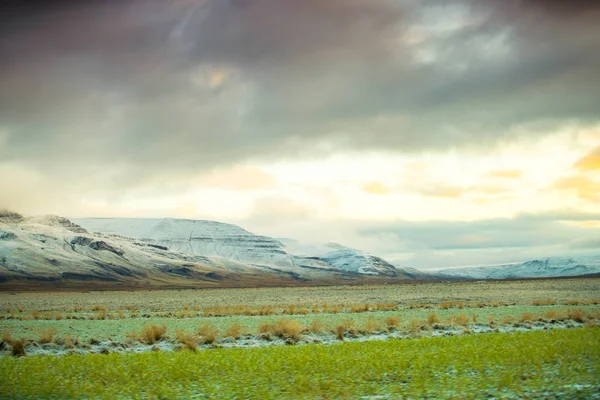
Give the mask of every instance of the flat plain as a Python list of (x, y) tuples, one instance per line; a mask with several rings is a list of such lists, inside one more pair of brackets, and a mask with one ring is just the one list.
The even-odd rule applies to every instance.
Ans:
[[(403, 283), (398, 285), (283, 288), (30, 293), (0, 293), (0, 373), (11, 384), (0, 387), (0, 397), (114, 398), (116, 392), (123, 398), (227, 398), (236, 397), (261, 398), (359, 398), (363, 396), (467, 398), (491, 397), (554, 397), (587, 398), (598, 395), (600, 376), (600, 278), (508, 281)], [(32, 386), (25, 377), (45, 380), (49, 384)], [(315, 365), (314, 373), (306, 370), (306, 365)], [(257, 375), (251, 364), (263, 372)]]

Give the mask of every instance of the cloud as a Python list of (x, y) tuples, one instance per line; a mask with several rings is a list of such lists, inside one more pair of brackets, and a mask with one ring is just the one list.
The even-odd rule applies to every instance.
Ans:
[(215, 188), (239, 191), (256, 191), (270, 189), (277, 187), (277, 181), (273, 176), (258, 168), (247, 166), (238, 166), (230, 169), (223, 169), (212, 171), (194, 180), (194, 185), (201, 188)]
[(594, 202), (600, 201), (600, 182), (597, 181), (582, 175), (574, 175), (559, 179), (554, 185), (553, 188), (560, 191), (564, 191), (574, 193), (581, 199), (582, 199)]
[(490, 178), (507, 179), (521, 179), (523, 176), (523, 172), (518, 170), (494, 170), (487, 173), (486, 176)]
[(380, 182), (374, 181), (364, 184), (362, 188), (366, 193), (367, 193), (375, 195), (384, 195), (389, 194), (393, 192), (393, 189), (384, 184)]
[(592, 171), (600, 169), (600, 146), (598, 146), (588, 154), (576, 162), (575, 168), (584, 171)]
[(398, 152), (432, 150), (440, 151), (449, 147), (486, 146), (523, 135), (540, 136), (563, 124), (587, 124), (598, 120), (597, 108), (600, 77), (600, 27), (594, 23), (597, 7), (585, 8), (538, 1), (506, 2), (392, 2), (381, 0), (255, 0), (241, 1), (209, 0), (145, 1), (128, 0), (120, 2), (58, 2), (43, 9), (25, 5), (0, 20), (0, 119), (4, 135), (0, 160), (25, 164), (50, 178), (64, 175), (83, 180), (91, 170), (111, 167), (119, 171), (117, 181), (104, 182), (106, 191), (118, 191), (141, 181), (155, 181), (155, 176), (164, 172), (185, 179), (216, 166), (226, 166), (246, 160), (303, 156), (322, 149), (341, 151), (348, 148)]

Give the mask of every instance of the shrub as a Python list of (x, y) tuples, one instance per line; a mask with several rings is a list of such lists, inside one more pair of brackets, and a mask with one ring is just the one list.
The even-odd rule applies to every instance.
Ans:
[(51, 343), (53, 340), (56, 333), (56, 329), (45, 329), (40, 332), (38, 337), (38, 341), (43, 344), (46, 343)]
[(202, 343), (209, 344), (215, 343), (218, 338), (219, 334), (219, 330), (215, 327), (209, 324), (204, 324), (199, 328), (198, 332), (198, 336), (199, 336), (202, 342)]

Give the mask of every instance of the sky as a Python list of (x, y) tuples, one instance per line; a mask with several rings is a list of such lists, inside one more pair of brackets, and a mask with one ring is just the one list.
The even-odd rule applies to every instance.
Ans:
[(0, 9), (0, 207), (30, 215), (56, 214), (68, 217), (171, 217), (215, 220), (237, 224), (255, 233), (310, 243), (335, 242), (367, 251), (400, 264), (423, 269), (505, 263), (557, 255), (577, 255), (600, 251), (600, 23), (600, 2), (548, 0), (160, 0), (13, 2)]

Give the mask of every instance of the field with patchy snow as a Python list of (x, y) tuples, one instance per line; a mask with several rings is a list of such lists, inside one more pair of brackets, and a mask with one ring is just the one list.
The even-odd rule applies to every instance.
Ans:
[[(11, 383), (0, 388), (0, 397), (71, 397), (75, 392), (79, 396), (110, 398), (121, 387), (124, 395), (143, 392), (146, 398), (239, 397), (243, 392), (251, 398), (291, 398), (385, 396), (423, 396), (460, 397), (466, 395), (505, 397), (516, 396), (588, 397), (598, 393), (599, 360), (597, 350), (600, 337), (600, 278), (521, 281), (417, 283), (394, 285), (315, 288), (284, 288), (144, 291), (124, 292), (0, 293), (0, 370)], [(531, 353), (543, 347), (545, 354), (532, 365), (512, 350), (515, 346)], [(47, 384), (32, 386), (21, 378), (42, 373)], [(313, 375), (300, 378), (305, 372), (302, 361), (319, 364)], [(252, 361), (265, 373), (253, 378)], [(143, 376), (152, 376), (152, 382), (139, 383)], [(177, 373), (171, 371), (178, 362), (183, 366)], [(392, 356), (398, 359), (381, 359), (376, 356)], [(232, 378), (241, 373), (239, 383)], [(452, 361), (462, 353), (461, 361)], [(467, 364), (470, 356), (475, 365)], [(108, 371), (110, 379), (100, 371)]]

